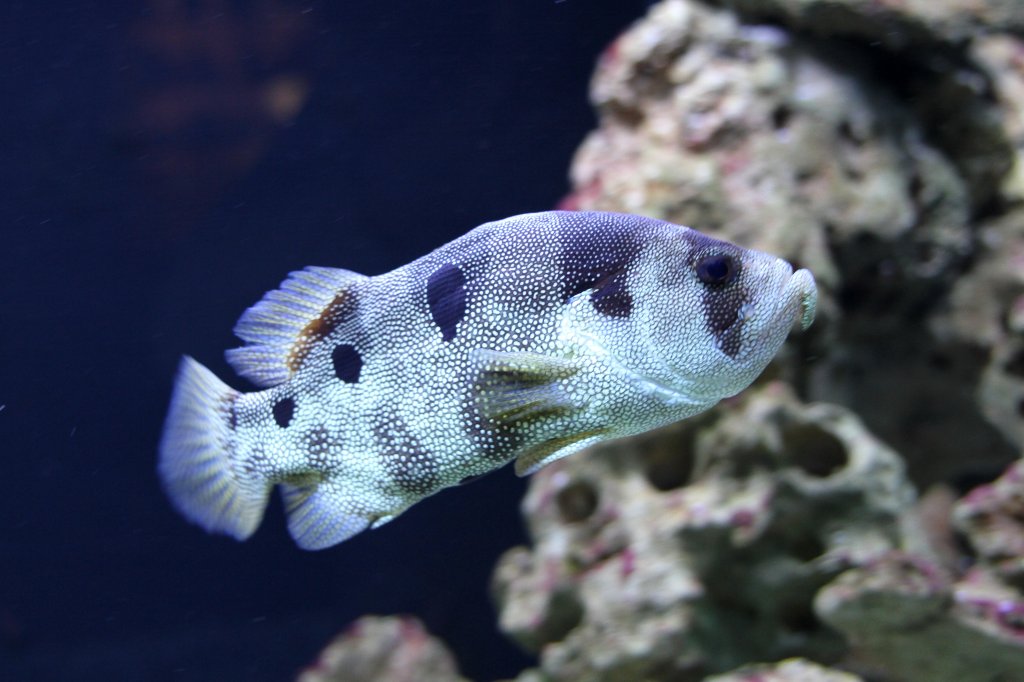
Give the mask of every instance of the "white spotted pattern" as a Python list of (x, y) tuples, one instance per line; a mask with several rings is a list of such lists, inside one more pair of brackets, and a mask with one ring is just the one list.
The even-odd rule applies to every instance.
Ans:
[[(514, 460), (521, 475), (597, 441), (629, 435), (696, 414), (748, 386), (775, 354), (794, 324), (812, 320), (815, 294), (813, 277), (774, 257), (714, 240), (688, 228), (636, 216), (605, 213), (546, 212), (489, 223), (403, 267), (373, 278), (321, 267), (297, 273), (244, 316), (237, 330), (249, 345), (228, 355), (240, 373), (275, 384), (246, 395), (228, 388), (190, 359), (183, 362), (161, 448), (160, 470), (172, 500), (186, 516), (208, 529), (244, 539), (258, 527), (269, 488), (282, 486), (292, 533), (300, 547), (324, 548), (391, 519), (422, 498)], [(339, 381), (331, 355), (342, 343), (354, 347), (362, 363), (357, 382)], [(736, 272), (723, 282), (703, 281), (696, 264), (709, 257), (726, 258)], [(294, 400), (292, 420), (283, 428), (272, 416), (275, 403)]]

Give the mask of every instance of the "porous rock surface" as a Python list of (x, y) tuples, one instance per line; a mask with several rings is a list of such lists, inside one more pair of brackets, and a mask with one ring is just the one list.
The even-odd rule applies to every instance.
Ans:
[[(1024, 679), (1024, 599), (1019, 590), (1024, 569), (1023, 490), (1017, 468), (957, 502), (953, 519), (976, 550), (977, 561), (966, 568), (943, 553), (927, 527), (899, 455), (872, 435), (852, 412), (832, 404), (802, 404), (781, 381), (751, 390), (706, 416), (557, 462), (535, 475), (523, 507), (533, 544), (506, 552), (495, 572), (494, 588), (502, 630), (540, 658), (539, 670), (525, 672), (519, 682), (531, 680), (697, 680), (751, 663), (801, 656), (821, 664), (840, 665), (871, 680), (927, 680), (935, 682), (996, 682)], [(766, 679), (833, 679), (828, 677), (781, 677), (778, 670)]]
[[(977, 487), (957, 502), (952, 511), (953, 523), (971, 546), (981, 565), (1002, 580), (1018, 589), (1024, 589), (1024, 461), (1017, 461), (995, 482)], [(1024, 620), (1020, 624), (1024, 635)]]
[(927, 48), (943, 43), (959, 43), (972, 39), (979, 33), (1024, 31), (1024, 6), (1017, 0), (715, 0), (716, 4), (730, 7), (749, 18), (772, 19), (782, 21), (796, 29), (828, 36), (848, 36), (877, 42), (890, 47), (905, 48), (910, 47)]
[(817, 594), (815, 608), (822, 621), (845, 633), (851, 647), (848, 661), (882, 679), (972, 682), (1007, 682), (1024, 678), (1024, 603), (1019, 592), (993, 579), (984, 569), (974, 569), (955, 580), (935, 565), (919, 557), (893, 552), (844, 573)]
[(590, 449), (585, 456), (559, 461), (536, 474), (523, 506), (535, 547), (513, 549), (503, 557), (495, 573), (494, 591), (501, 608), (500, 627), (525, 647), (540, 654), (542, 672), (553, 680), (697, 679), (750, 662), (804, 655), (824, 662), (837, 661), (844, 649), (843, 639), (815, 618), (812, 602), (817, 591), (849, 567), (863, 565), (901, 546), (925, 547), (910, 511), (915, 498), (898, 455), (871, 435), (853, 414), (837, 405), (802, 405), (780, 381), (749, 393), (716, 412), (660, 432)]

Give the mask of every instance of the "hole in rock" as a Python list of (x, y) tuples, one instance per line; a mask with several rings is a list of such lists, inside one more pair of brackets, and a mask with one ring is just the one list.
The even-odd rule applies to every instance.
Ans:
[(566, 523), (577, 523), (585, 520), (591, 516), (597, 508), (599, 500), (598, 492), (592, 484), (586, 481), (575, 481), (568, 484), (557, 493), (556, 501), (561, 518)]
[(784, 451), (789, 461), (811, 476), (823, 478), (832, 475), (847, 464), (848, 458), (845, 445), (833, 434), (813, 424), (793, 424), (783, 430)]
[(1024, 349), (1018, 349), (1009, 359), (1004, 367), (1008, 373), (1017, 377), (1024, 377)]
[(772, 113), (772, 121), (773, 127), (777, 130), (783, 129), (789, 125), (792, 115), (792, 110), (787, 106), (781, 105), (776, 107)]
[(645, 474), (648, 481), (653, 487), (661, 491), (668, 491), (683, 487), (690, 481), (694, 466), (694, 448), (692, 436), (688, 435), (670, 443), (658, 443), (645, 453)]

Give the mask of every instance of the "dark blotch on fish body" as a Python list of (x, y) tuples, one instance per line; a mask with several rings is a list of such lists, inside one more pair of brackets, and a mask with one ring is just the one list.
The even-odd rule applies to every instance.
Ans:
[(441, 331), (443, 341), (448, 342), (455, 338), (457, 325), (464, 319), (466, 311), (466, 279), (462, 270), (454, 264), (445, 264), (428, 277), (427, 288), (427, 301), (431, 316), (434, 322)]
[(279, 427), (284, 428), (289, 426), (294, 415), (295, 403), (292, 398), (286, 397), (276, 402), (272, 408), (273, 416), (275, 421)]
[(335, 374), (337, 378), (346, 383), (356, 383), (359, 379), (363, 362), (360, 354), (356, 348), (349, 344), (340, 344), (333, 349), (332, 354), (332, 361)]

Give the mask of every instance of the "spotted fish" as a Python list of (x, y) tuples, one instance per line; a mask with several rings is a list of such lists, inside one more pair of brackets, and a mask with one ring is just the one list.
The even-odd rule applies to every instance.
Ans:
[(160, 448), (159, 472), (169, 497), (182, 514), (207, 530), (245, 539), (260, 525), (273, 486), (281, 488), (291, 535), (302, 549), (326, 548), (393, 519), (417, 501), (514, 461), (516, 474), (525, 475), (594, 443), (641, 432), (697, 414), (748, 386), (772, 359), (794, 325), (808, 326), (814, 318), (816, 291), (813, 275), (773, 256), (741, 248), (661, 220), (613, 213), (557, 211), (523, 215), (485, 224), (410, 264), (374, 278), (335, 268), (311, 267), (295, 272), (242, 316), (234, 330), (245, 344), (226, 353), (230, 365), (263, 390), (245, 393), (230, 388), (195, 360), (185, 356), (180, 366)]

